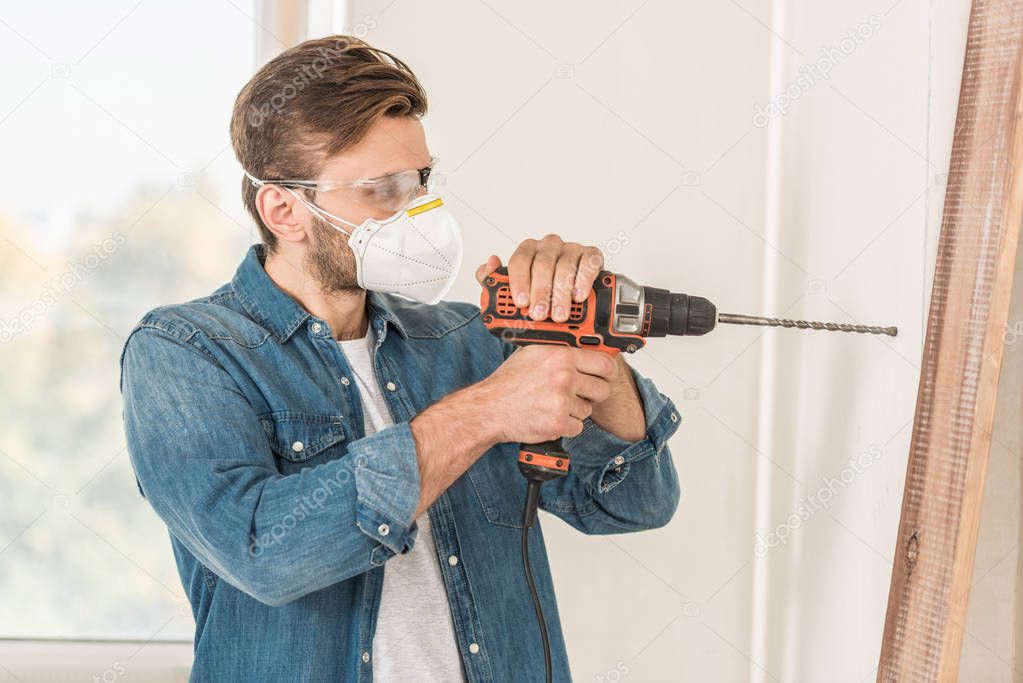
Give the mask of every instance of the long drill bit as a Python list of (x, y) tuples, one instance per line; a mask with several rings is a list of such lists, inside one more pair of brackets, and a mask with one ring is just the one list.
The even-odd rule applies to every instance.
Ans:
[(839, 323), (784, 319), (735, 314), (718, 313), (717, 319), (719, 323), (794, 328), (885, 335), (893, 337), (897, 336), (898, 331), (897, 327), (890, 327), (870, 326)]

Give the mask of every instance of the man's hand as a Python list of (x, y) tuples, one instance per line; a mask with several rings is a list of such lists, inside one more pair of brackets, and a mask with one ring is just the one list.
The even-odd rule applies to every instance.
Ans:
[(584, 419), (592, 414), (593, 404), (603, 402), (611, 395), (612, 384), (619, 372), (618, 364), (605, 354), (589, 350), (566, 348), (548, 348), (535, 345), (519, 348), (491, 375), (479, 385), (484, 401), (494, 409), (494, 420), (499, 426), (499, 441), (531, 443), (578, 435), (582, 431)]
[[(581, 302), (589, 295), (596, 277), (604, 265), (603, 253), (595, 247), (565, 242), (556, 235), (548, 235), (540, 240), (528, 239), (521, 243), (509, 260), (508, 271), (512, 294), (519, 306), (529, 306), (530, 317), (537, 321), (546, 319), (550, 310), (550, 318), (556, 322), (566, 322), (571, 301)], [(645, 434), (645, 418), (642, 404), (631, 371), (620, 355), (614, 362), (615, 370), (606, 375), (611, 383), (611, 395), (600, 400), (591, 400), (591, 411), (588, 415), (601, 427), (628, 441), (640, 440)], [(475, 278), (482, 284), (486, 276), (502, 265), (499, 256), (491, 255), (485, 264), (478, 267)], [(544, 348), (538, 356), (552, 349)]]
[[(532, 345), (515, 350), (488, 378), (448, 395), (419, 414), (410, 424), (419, 459), (420, 501), (414, 520), (488, 449), (502, 442), (536, 443), (580, 434), (588, 417), (603, 428), (629, 442), (641, 439), (645, 432), (644, 411), (632, 374), (624, 360), (586, 349)], [(565, 322), (571, 301), (583, 301), (588, 296), (596, 276), (603, 266), (603, 256), (598, 249), (564, 241), (550, 234), (539, 241), (529, 239), (521, 244), (509, 261), (509, 275), (513, 295), (522, 306), (530, 305), (533, 319), (544, 320), (553, 305), (552, 320)], [(475, 271), (479, 283), (502, 263), (494, 254)]]
[[(584, 301), (592, 288), (594, 280), (604, 264), (603, 254), (598, 248), (564, 241), (557, 235), (549, 234), (540, 240), (528, 239), (522, 242), (509, 259), (508, 266), (510, 289), (517, 306), (528, 307), (530, 317), (537, 322), (549, 318), (556, 322), (567, 321), (571, 303)], [(491, 255), (476, 271), (477, 280), (482, 283), (484, 277), (502, 264), (497, 255)]]
[(591, 415), (594, 403), (605, 402), (614, 390), (612, 382), (619, 374), (619, 363), (602, 353), (580, 349), (531, 346), (518, 349), (487, 378), (445, 397), (416, 416), (410, 424), (419, 460), (420, 484), (420, 503), (414, 518), (418, 516), (484, 452), (499, 442), (536, 443), (561, 437), (578, 435), (582, 430), (583, 420)]

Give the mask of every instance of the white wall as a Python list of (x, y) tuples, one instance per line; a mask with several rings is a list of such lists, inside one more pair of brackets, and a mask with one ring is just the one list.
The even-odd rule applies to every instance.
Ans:
[[(448, 195), (467, 228), (469, 268), (494, 251), (505, 258), (520, 239), (552, 232), (607, 249), (611, 267), (648, 284), (709, 296), (722, 310), (900, 326), (898, 338), (723, 327), (704, 339), (657, 340), (630, 361), (677, 401), (685, 421), (671, 445), (684, 485), (679, 516), (663, 531), (613, 538), (584, 538), (549, 517), (544, 520), (576, 680), (613, 680), (624, 669), (633, 680), (702, 680), (862, 681), (873, 678), (879, 650), (919, 372), (919, 362), (964, 46), (969, 0), (663, 2), (418, 2), (361, 0), (350, 3), (350, 24), (364, 26), (366, 39), (407, 59), (423, 80), (431, 96), (430, 143), (446, 165)], [(1005, 638), (965, 654), (966, 669), (987, 680), (1005, 673)], [(784, 115), (754, 119), (754, 113), (789, 90)], [(468, 276), (454, 295), (473, 301), (478, 292)], [(977, 567), (994, 565), (1006, 547), (998, 544)], [(1013, 603), (996, 623), (1012, 623)], [(771, 532), (787, 540), (768, 548)]]
[[(789, 3), (783, 31), (788, 41), (816, 59), (824, 48), (840, 47), (847, 31), (866, 22), (871, 34), (835, 67), (830, 77), (801, 95), (784, 118), (780, 209), (784, 252), (822, 282), (797, 305), (804, 315), (898, 323), (899, 338), (778, 338), (768, 366), (775, 378), (769, 430), (771, 450), (806, 486), (776, 476), (770, 487), (772, 528), (800, 506), (800, 500), (832, 477), (847, 478), (827, 506), (810, 517), (785, 547), (772, 551), (767, 561), (768, 616), (753, 628), (767, 628), (767, 669), (783, 680), (860, 680), (874, 677), (886, 604), (919, 371), (919, 358), (962, 60), (968, 2), (941, 3), (907, 0), (900, 3)], [(791, 267), (780, 271), (780, 303), (803, 292), (807, 275)], [(808, 60), (786, 51), (788, 74)], [(870, 451), (862, 468), (849, 467), (848, 460)]]

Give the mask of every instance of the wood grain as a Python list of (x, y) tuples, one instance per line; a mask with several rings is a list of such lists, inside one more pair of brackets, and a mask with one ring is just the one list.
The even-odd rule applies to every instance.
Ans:
[(958, 671), (991, 434), (1020, 223), (1023, 216), (1021, 101), (1021, 46), (1023, 42), (1023, 0), (973, 0), (964, 65), (911, 444), (877, 681), (955, 681)]

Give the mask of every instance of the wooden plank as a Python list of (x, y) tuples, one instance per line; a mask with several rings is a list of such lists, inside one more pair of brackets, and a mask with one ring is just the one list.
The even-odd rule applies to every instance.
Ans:
[(1020, 223), (1023, 216), (1021, 101), (1021, 47), (1023, 43), (1023, 0), (974, 0), (971, 15), (916, 409), (877, 681), (955, 681), (958, 671), (992, 426)]

